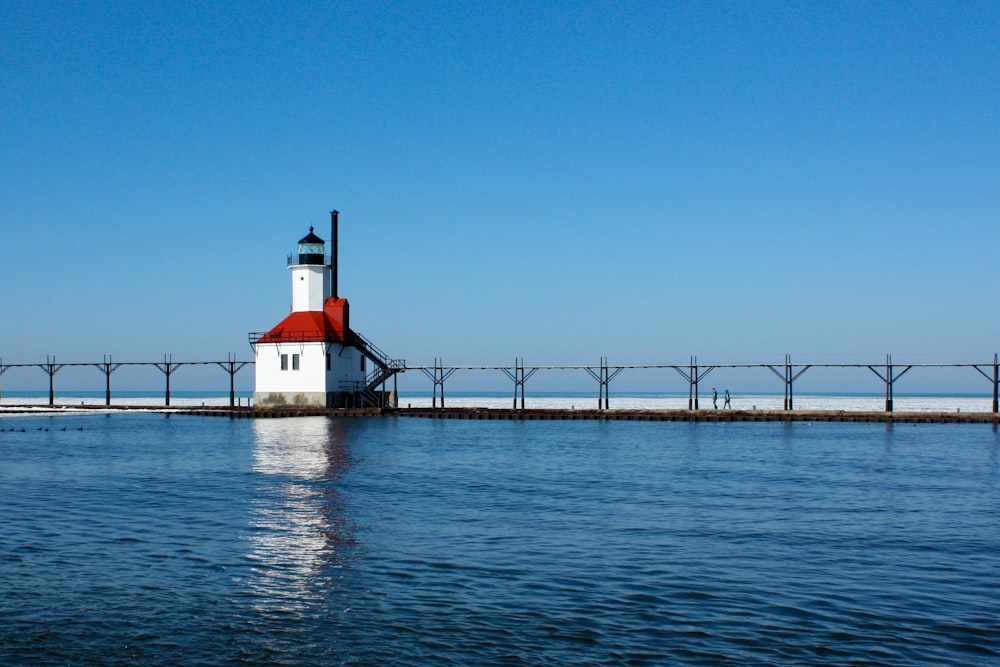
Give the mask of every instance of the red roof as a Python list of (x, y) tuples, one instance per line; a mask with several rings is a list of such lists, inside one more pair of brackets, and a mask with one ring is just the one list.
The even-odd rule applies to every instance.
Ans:
[(307, 311), (293, 312), (255, 342), (261, 343), (302, 342), (332, 342), (345, 343), (349, 332), (349, 307), (346, 299), (329, 298), (324, 305), (324, 311)]

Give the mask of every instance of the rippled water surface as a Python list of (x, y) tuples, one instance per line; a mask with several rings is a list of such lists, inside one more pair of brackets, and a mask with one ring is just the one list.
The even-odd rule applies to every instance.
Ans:
[(235, 420), (149, 414), (0, 418), (0, 664), (465, 665), (591, 664), (596, 665), (996, 665), (1000, 657), (1000, 437), (989, 426), (771, 423), (483, 422), (404, 419), (337, 419)]

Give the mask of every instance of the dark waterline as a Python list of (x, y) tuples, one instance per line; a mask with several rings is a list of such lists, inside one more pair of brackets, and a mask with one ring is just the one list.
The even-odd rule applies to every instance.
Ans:
[(594, 664), (623, 665), (874, 664), (897, 665), (992, 665), (1000, 661), (1000, 551), (1000, 436), (983, 426), (839, 424), (726, 424), (563, 422), (468, 422), (386, 419), (215, 420), (163, 415), (119, 414), (0, 419), (0, 664), (481, 665)]

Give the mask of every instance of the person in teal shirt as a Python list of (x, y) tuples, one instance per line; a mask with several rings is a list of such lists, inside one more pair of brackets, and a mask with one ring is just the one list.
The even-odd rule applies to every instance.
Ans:
[(723, 408), (726, 409), (728, 408), (731, 409), (730, 396), (728, 389), (725, 389), (724, 394), (724, 404)]

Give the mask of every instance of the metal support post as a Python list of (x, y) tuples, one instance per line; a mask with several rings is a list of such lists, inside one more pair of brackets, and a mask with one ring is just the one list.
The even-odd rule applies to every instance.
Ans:
[(894, 382), (892, 361), (890, 355), (887, 355), (886, 368), (886, 376), (889, 380), (886, 384), (886, 412), (893, 412), (893, 396)]
[(603, 376), (603, 381), (600, 383), (603, 388), (604, 402), (604, 409), (609, 409), (608, 382), (608, 370), (606, 357), (602, 357), (601, 362), (601, 369)]
[(1000, 389), (1000, 365), (998, 365), (998, 355), (995, 353), (992, 365), (992, 377), (985, 372), (979, 365), (973, 365), (973, 368), (991, 382), (993, 390), (992, 395), (992, 412), (997, 413), (1000, 406), (998, 387)]
[(105, 406), (111, 406), (111, 384), (110, 380), (111, 374), (124, 364), (120, 363), (114, 364), (110, 355), (105, 355), (103, 362), (92, 364), (97, 368), (105, 375), (106, 383)]
[(794, 410), (793, 391), (793, 383), (804, 372), (812, 366), (810, 365), (805, 365), (796, 373), (795, 368), (791, 361), (790, 355), (786, 354), (784, 365), (781, 373), (773, 366), (769, 365), (766, 367), (784, 382), (784, 410)]
[(519, 359), (516, 358), (513, 372), (507, 368), (500, 368), (514, 383), (513, 409), (518, 409), (518, 398), (520, 393), (520, 409), (525, 409), (525, 398), (524, 387), (526, 380), (532, 376), (538, 369), (534, 368), (526, 370), (523, 364), (523, 358)]
[(176, 363), (172, 362), (172, 355), (164, 355), (164, 360), (163, 364), (157, 363), (152, 364), (162, 372), (163, 372), (166, 378), (165, 401), (166, 406), (170, 406), (170, 379), (172, 374), (180, 367), (184, 365), (183, 361)]
[(698, 370), (696, 357), (691, 355), (689, 365), (689, 394), (688, 409), (698, 409)]
[(585, 367), (585, 369), (599, 384), (598, 410), (609, 409), (609, 384), (612, 379), (624, 369), (624, 367), (617, 367), (611, 373), (606, 357), (601, 357), (600, 366), (596, 373), (593, 368)]
[(894, 370), (891, 358), (891, 355), (887, 355), (884, 375), (873, 365), (866, 366), (881, 379), (885, 384), (885, 411), (890, 413), (893, 412), (893, 394), (894, 382), (912, 368), (912, 366), (908, 366), (898, 373), (894, 375)]
[(596, 373), (593, 369), (588, 367), (584, 369), (597, 381), (598, 381), (599, 385), (598, 410), (603, 409), (605, 402), (605, 391), (606, 387), (605, 374), (605, 358), (601, 356), (601, 364)]
[(784, 395), (783, 410), (790, 410), (793, 403), (791, 380), (790, 381), (791, 371), (789, 357), (786, 353), (784, 368), (784, 376), (783, 380), (784, 388)]
[(52, 356), (51, 358), (47, 355), (45, 364), (36, 364), (48, 374), (49, 378), (49, 406), (54, 406), (54, 376), (65, 364), (60, 365), (56, 363), (56, 357)]
[(420, 369), (433, 381), (433, 387), (432, 408), (436, 408), (438, 392), (440, 389), (441, 404), (441, 408), (445, 408), (444, 381), (448, 378), (458, 369), (455, 368), (445, 369), (442, 364), (440, 358), (435, 358), (434, 363), (433, 374), (425, 368)]
[(704, 369), (703, 372), (699, 371), (696, 356), (690, 356), (688, 371), (679, 366), (670, 366), (689, 382), (689, 391), (688, 410), (699, 410), (698, 384), (700, 380), (704, 379), (715, 367), (711, 366)]
[[(250, 362), (238, 362), (235, 353), (229, 353), (227, 362), (215, 362), (229, 374), (230, 383), (229, 400), (230, 407), (235, 407), (235, 384), (234, 380), (235, 374)], [(169, 375), (168, 377), (168, 406), (169, 404)]]

